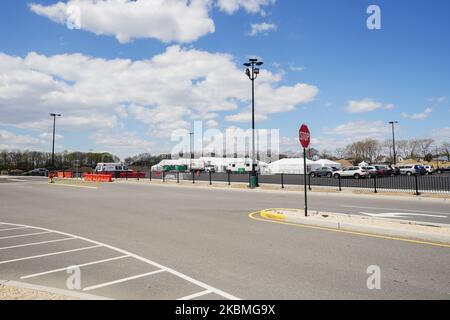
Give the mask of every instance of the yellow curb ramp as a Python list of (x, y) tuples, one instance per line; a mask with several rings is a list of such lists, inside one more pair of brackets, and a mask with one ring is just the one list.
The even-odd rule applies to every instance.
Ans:
[(265, 218), (268, 219), (282, 220), (286, 220), (287, 218), (285, 214), (279, 212), (279, 210), (283, 210), (281, 209), (268, 209), (260, 211), (260, 216)]
[[(299, 210), (293, 209), (267, 209), (248, 214), (249, 218), (258, 221), (279, 224), (301, 228), (345, 234), (397, 241), (448, 248), (450, 248), (450, 238), (448, 234), (448, 229), (445, 229), (446, 234), (437, 234), (432, 231), (416, 230), (402, 230), (400, 227), (406, 221), (398, 220), (398, 221), (379, 219), (379, 223), (391, 223), (396, 222), (398, 227), (392, 226), (383, 226), (371, 225), (370, 222), (365, 223), (361, 223), (362, 219), (370, 220), (370, 218), (365, 218), (355, 216), (351, 217), (360, 220), (355, 223), (345, 221), (341, 222), (337, 221), (328, 221), (308, 220), (312, 217), (304, 217), (300, 215), (296, 218), (279, 211), (290, 211), (294, 213)], [(332, 215), (332, 213), (326, 213)]]

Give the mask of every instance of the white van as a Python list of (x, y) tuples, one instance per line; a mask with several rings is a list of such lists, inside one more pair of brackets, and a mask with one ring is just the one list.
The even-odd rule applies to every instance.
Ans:
[(128, 171), (128, 167), (125, 164), (121, 163), (98, 163), (95, 169), (95, 172), (100, 173), (109, 173), (124, 172)]

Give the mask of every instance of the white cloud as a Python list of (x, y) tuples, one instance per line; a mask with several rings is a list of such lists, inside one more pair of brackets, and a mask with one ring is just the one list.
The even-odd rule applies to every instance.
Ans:
[[(52, 141), (53, 139), (53, 133), (49, 132), (45, 132), (39, 135), (40, 138), (48, 141)], [(59, 141), (64, 139), (64, 136), (59, 134), (55, 134), (55, 141)]]
[(134, 39), (156, 39), (165, 43), (175, 42), (180, 43), (189, 43), (215, 31), (214, 21), (210, 18), (210, 11), (214, 3), (220, 10), (233, 14), (241, 8), (247, 12), (265, 14), (263, 7), (275, 3), (275, 0), (138, 0), (69, 0), (65, 2), (61, 1), (48, 5), (44, 5), (33, 3), (29, 5), (31, 10), (38, 15), (43, 16), (57, 23), (66, 25), (73, 20), (73, 13), (80, 14), (76, 19), (78, 28), (99, 35), (114, 36), (121, 43), (126, 43)]
[[(252, 121), (252, 113), (250, 112), (243, 112), (237, 114), (226, 116), (225, 119), (226, 121), (238, 123), (247, 123)], [(258, 122), (262, 122), (267, 120), (267, 116), (262, 114), (255, 114), (255, 121)]]
[(337, 126), (337, 127), (329, 129), (325, 129), (326, 134), (334, 135), (349, 136), (353, 137), (356, 139), (362, 139), (371, 138), (378, 139), (386, 137), (390, 132), (390, 128), (385, 122), (381, 121), (358, 121), (354, 122), (350, 122), (343, 124)]
[(251, 26), (251, 30), (249, 33), (250, 36), (255, 36), (261, 33), (266, 34), (270, 31), (274, 31), (277, 30), (277, 26), (275, 24), (271, 24), (267, 23), (263, 22), (265, 23), (253, 24)]
[(229, 14), (233, 14), (241, 8), (250, 13), (261, 13), (264, 17), (265, 13), (263, 9), (264, 6), (273, 5), (277, 0), (218, 0), (217, 3), (218, 7), (223, 11), (227, 12)]
[[(256, 100), (255, 105), (257, 112), (254, 117), (258, 121), (267, 121), (268, 115), (283, 112), (288, 112), (294, 110), (296, 106), (313, 101), (319, 91), (318, 87), (306, 84), (298, 84), (291, 87), (283, 86), (275, 89), (268, 83), (263, 83), (258, 85), (255, 91)], [(225, 118), (226, 121), (235, 122), (247, 122), (251, 121), (251, 106), (249, 105), (246, 109), (237, 114), (232, 115)]]
[(449, 143), (450, 141), (450, 127), (443, 127), (445, 128), (434, 129), (432, 132), (432, 138), (436, 140), (437, 142), (444, 143), (444, 142)]
[[(228, 116), (230, 121), (242, 121), (249, 113), (251, 102), (249, 81), (244, 74), (242, 69), (231, 55), (171, 46), (164, 52), (146, 60), (110, 59), (95, 58), (79, 54), (67, 54), (48, 56), (32, 53), (23, 58), (0, 54), (0, 124), (10, 125), (24, 129), (48, 132), (53, 124), (48, 113), (57, 112), (64, 115), (56, 120), (58, 133), (71, 130), (93, 132), (118, 128), (127, 129), (124, 121), (138, 121), (147, 126), (146, 133), (156, 137), (170, 137), (173, 130), (189, 127), (192, 120), (216, 121), (219, 116)], [(300, 104), (312, 101), (318, 93), (318, 87), (306, 84), (296, 84), (292, 86), (279, 86), (282, 76), (263, 69), (257, 83), (256, 92), (257, 119), (264, 120), (271, 114), (290, 111)], [(217, 122), (209, 122), (207, 126), (217, 126)]]
[(41, 149), (41, 145), (45, 142), (40, 139), (33, 137), (29, 135), (21, 135), (13, 133), (9, 131), (3, 130), (0, 129), (0, 150), (31, 149), (35, 150), (37, 149)]
[(215, 31), (214, 21), (209, 17), (210, 0), (138, 0), (134, 1), (124, 0), (70, 0), (50, 5), (30, 4), (31, 10), (39, 15), (44, 16), (57, 23), (65, 24), (69, 16), (68, 9), (74, 6), (79, 8), (81, 29), (92, 32), (98, 35), (114, 35), (120, 43), (124, 43), (137, 38), (151, 38), (166, 42), (178, 42), (183, 43), (195, 41), (199, 38)]
[(409, 114), (404, 112), (401, 114), (403, 118), (414, 120), (423, 120), (427, 119), (432, 112), (434, 110), (431, 108), (427, 108), (421, 113)]
[(429, 98), (428, 101), (431, 102), (442, 103), (447, 101), (447, 97), (445, 96), (439, 96), (441, 97), (433, 98)]
[(304, 67), (290, 66), (290, 70), (296, 72), (300, 72), (306, 70), (306, 68)]
[(378, 109), (384, 109), (388, 110), (394, 108), (394, 104), (385, 104), (366, 98), (368, 99), (358, 100), (360, 101), (353, 100), (349, 101), (347, 105), (347, 110), (351, 113), (361, 113), (374, 111)]
[(152, 151), (154, 144), (153, 142), (140, 138), (136, 133), (132, 132), (118, 132), (100, 131), (90, 136), (94, 143), (100, 146), (104, 152), (110, 152), (122, 158), (129, 156)]

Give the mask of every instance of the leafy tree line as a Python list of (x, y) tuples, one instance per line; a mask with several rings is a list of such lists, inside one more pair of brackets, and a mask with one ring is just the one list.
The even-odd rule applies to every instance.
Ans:
[[(16, 170), (29, 171), (35, 168), (43, 168), (52, 169), (51, 152), (25, 151), (19, 151), (21, 150), (12, 151), (2, 150), (0, 153), (0, 170)], [(55, 153), (55, 169), (72, 169), (76, 165), (80, 167), (85, 167), (94, 168), (98, 162), (117, 162), (121, 161), (118, 157), (109, 153), (81, 152), (71, 152), (65, 151), (63, 152)]]

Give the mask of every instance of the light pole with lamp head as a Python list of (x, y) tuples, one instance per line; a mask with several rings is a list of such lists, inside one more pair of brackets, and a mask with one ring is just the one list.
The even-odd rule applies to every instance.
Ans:
[(54, 156), (55, 138), (55, 133), (56, 121), (56, 117), (60, 117), (62, 116), (61, 114), (51, 113), (50, 116), (53, 117), (53, 132), (52, 149), (52, 167), (53, 171), (55, 169), (54, 160)]
[(390, 121), (389, 124), (391, 124), (392, 128), (392, 132), (393, 148), (393, 159), (394, 167), (396, 164), (396, 157), (395, 140), (395, 124), (398, 124), (398, 121)]
[(250, 187), (253, 188), (257, 186), (256, 175), (255, 149), (255, 109), (254, 111), (255, 103), (255, 81), (258, 76), (260, 72), (259, 66), (263, 65), (263, 63), (257, 59), (249, 59), (249, 63), (244, 63), (244, 66), (247, 67), (245, 72), (246, 74), (252, 82), (252, 174), (253, 182), (250, 183)]
[(192, 138), (194, 134), (194, 132), (189, 132), (190, 148), (190, 156), (189, 167), (189, 171), (192, 171), (192, 161), (193, 157), (192, 144)]

